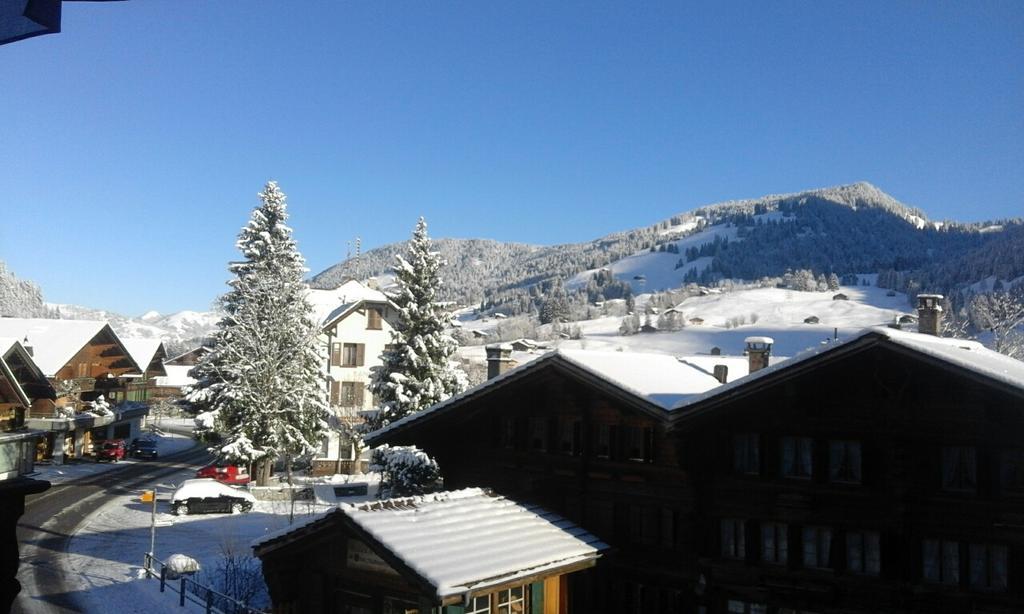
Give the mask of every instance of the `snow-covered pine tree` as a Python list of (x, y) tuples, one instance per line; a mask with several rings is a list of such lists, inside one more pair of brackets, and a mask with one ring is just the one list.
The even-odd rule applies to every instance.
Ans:
[(432, 251), (425, 221), (421, 216), (410, 241), (405, 257), (396, 254), (397, 263), (394, 270), (398, 292), (392, 299), (398, 309), (398, 323), (392, 335), (392, 347), (381, 353), (382, 365), (373, 368), (369, 389), (378, 399), (378, 414), (368, 422), (371, 429), (381, 428), (405, 416), (428, 407), (464, 390), (467, 377), (452, 359), (458, 348), (457, 343), (446, 331), (451, 321), (451, 315), (435, 303), (442, 284), (439, 272), (444, 263), (438, 252)]
[(214, 450), (221, 456), (239, 462), (254, 464), (258, 484), (266, 484), (274, 459), (313, 452), (319, 445), (326, 429), (327, 409), (321, 368), (323, 361), (316, 342), (318, 330), (305, 297), (304, 262), (288, 228), (285, 197), (274, 181), (267, 183), (248, 224), (242, 229), (236, 244), (245, 259), (228, 265), (235, 277), (227, 283), (231, 289), (218, 300), (224, 315), (213, 337), (213, 348), (191, 372), (198, 381), (188, 398), (202, 409), (216, 411), (218, 428), (226, 435), (223, 443)]

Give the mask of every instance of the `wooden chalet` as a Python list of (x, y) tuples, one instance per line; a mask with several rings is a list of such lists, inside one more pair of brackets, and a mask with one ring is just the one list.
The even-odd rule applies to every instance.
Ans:
[(0, 611), (8, 611), (21, 587), (16, 578), (19, 560), (17, 536), (17, 523), (24, 510), (25, 496), (45, 491), (50, 483), (26, 477), (33, 471), (34, 452), (37, 438), (42, 434), (26, 427), (25, 417), (33, 403), (22, 384), (23, 379), (32, 382), (32, 370), (39, 371), (18, 340), (0, 339), (0, 502), (0, 600)]
[(126, 401), (146, 402), (156, 397), (157, 377), (166, 377), (168, 374), (163, 362), (167, 357), (167, 353), (162, 341), (158, 339), (137, 339), (129, 338), (122, 341), (134, 361), (142, 370), (142, 374), (137, 377), (128, 379), (126, 387)]
[(485, 486), (507, 497), (558, 512), (612, 546), (594, 569), (571, 575), (567, 582), (568, 611), (589, 613), (674, 612), (785, 614), (800, 612), (1024, 612), (1024, 364), (970, 342), (877, 327), (766, 367), (770, 338), (748, 339), (750, 373), (719, 386), (643, 355), (581, 356), (559, 351), (494, 377), (476, 388), (369, 435), (368, 444), (416, 444), (438, 460), (448, 489)]
[(321, 612), (435, 614), (478, 614), (482, 612), (528, 612), (560, 614), (568, 611), (565, 591), (569, 574), (592, 567), (608, 545), (562, 518), (535, 506), (523, 505), (479, 488), (351, 505), (347, 503), (305, 524), (295, 525), (254, 543), (274, 602), (274, 612), (311, 614)]
[(23, 348), (53, 388), (72, 384), (78, 394), (57, 398), (55, 402), (35, 401), (26, 418), (28, 426), (46, 432), (37, 450), (37, 460), (54, 460), (61, 463), (65, 458), (85, 455), (91, 452), (93, 441), (110, 438), (130, 438), (138, 435), (146, 411), (145, 407), (116, 408), (111, 416), (99, 416), (84, 412), (100, 395), (113, 405), (126, 401), (129, 381), (143, 372), (122, 342), (107, 323), (101, 321), (11, 318), (1, 317), (0, 322), (0, 337), (19, 339)]

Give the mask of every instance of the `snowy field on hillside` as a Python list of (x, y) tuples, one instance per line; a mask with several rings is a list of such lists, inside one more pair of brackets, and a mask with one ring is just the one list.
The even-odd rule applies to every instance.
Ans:
[[(76, 600), (85, 612), (111, 612), (147, 614), (164, 611), (203, 612), (203, 608), (191, 605), (183, 609), (178, 607), (178, 595), (169, 590), (161, 595), (158, 580), (144, 578), (143, 555), (149, 548), (152, 504), (139, 502), (140, 491), (115, 498), (93, 515), (71, 541), (65, 565)], [(165, 561), (173, 554), (181, 553), (198, 560), (207, 573), (214, 571), (225, 554), (252, 555), (251, 544), (257, 538), (286, 528), (289, 524), (290, 503), (283, 501), (258, 501), (252, 512), (240, 514), (208, 514), (176, 516), (170, 513), (169, 499), (176, 485), (193, 475), (189, 469), (158, 483), (155, 550), (156, 558)], [(296, 501), (294, 511), (296, 524), (333, 508), (337, 504), (320, 501)], [(336, 481), (354, 480), (371, 482), (368, 496), (346, 497), (342, 501), (355, 503), (375, 499), (378, 476), (371, 474), (363, 476), (335, 476)], [(325, 480), (310, 480), (311, 484)]]
[[(744, 348), (743, 340), (749, 336), (770, 336), (776, 341), (772, 353), (777, 356), (792, 356), (807, 348), (816, 347), (836, 333), (842, 338), (866, 327), (888, 325), (899, 315), (912, 313), (904, 293), (888, 296), (888, 290), (871, 286), (842, 286), (839, 291), (805, 292), (774, 288), (760, 288), (717, 293), (687, 299), (678, 306), (687, 324), (681, 331), (644, 333), (627, 336), (619, 334), (622, 316), (608, 316), (571, 324), (580, 327), (582, 339), (557, 339), (546, 342), (550, 347), (608, 351), (628, 351), (688, 355), (708, 354), (714, 346), (727, 355), (742, 355)], [(493, 331), (502, 320), (463, 320), (463, 329)], [(460, 354), (476, 363), (484, 360), (483, 346), (461, 347)], [(518, 352), (515, 357), (520, 364), (532, 356)], [(648, 297), (643, 295), (636, 298), (639, 312)], [(812, 315), (818, 318), (818, 324), (805, 324), (804, 320)], [(849, 300), (832, 300), (837, 293), (845, 294)], [(703, 319), (702, 324), (688, 324), (693, 317)], [(738, 321), (746, 322), (735, 326)]]

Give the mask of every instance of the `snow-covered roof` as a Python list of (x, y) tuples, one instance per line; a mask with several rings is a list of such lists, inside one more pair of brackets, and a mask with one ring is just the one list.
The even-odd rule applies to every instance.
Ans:
[(643, 401), (653, 409), (668, 410), (685, 399), (699, 395), (720, 385), (713, 374), (714, 364), (725, 364), (730, 367), (730, 378), (746, 374), (748, 368), (746, 359), (719, 356), (677, 357), (669, 355), (632, 352), (615, 352), (561, 349), (546, 353), (464, 392), (421, 411), (405, 417), (367, 436), (367, 442), (376, 445), (379, 437), (392, 430), (427, 417), (516, 377), (550, 362), (561, 361), (615, 387), (625, 393)]
[(157, 352), (163, 343), (160, 339), (140, 338), (123, 338), (122, 342), (128, 352), (139, 367), (144, 371), (148, 368)]
[(950, 365), (983, 376), (1024, 392), (1024, 363), (989, 349), (976, 341), (941, 337), (883, 327), (871, 327), (862, 330), (855, 335), (808, 350), (786, 360), (771, 364), (767, 367), (702, 394), (683, 399), (672, 407), (672, 411), (680, 411), (706, 400), (726, 394), (738, 388), (771, 376), (779, 371), (793, 369), (819, 356), (832, 353), (864, 341), (871, 337), (937, 359)]
[(383, 292), (367, 287), (355, 280), (349, 280), (337, 288), (330, 290), (308, 289), (306, 295), (307, 300), (313, 308), (314, 318), (321, 327), (325, 327), (336, 320), (344, 316), (364, 302), (388, 303), (389, 299)]
[[(107, 322), (90, 320), (77, 320), (10, 318), (0, 316), (0, 337), (12, 337), (33, 348), (33, 359), (47, 377), (52, 377), (74, 357), (77, 353), (107, 326)], [(28, 343), (23, 342), (27, 337)]]
[(182, 387), (196, 384), (196, 380), (188, 375), (188, 372), (195, 367), (191, 365), (172, 365), (164, 363), (164, 368), (167, 374), (166, 376), (159, 376), (155, 378), (155, 386)]
[(376, 542), (432, 586), (440, 600), (450, 597), (486, 592), (492, 587), (534, 575), (596, 560), (607, 545), (567, 520), (534, 506), (524, 505), (480, 488), (469, 488), (463, 490), (359, 504), (344, 504), (324, 515), (266, 536), (251, 544), (255, 548), (336, 514), (343, 514)]

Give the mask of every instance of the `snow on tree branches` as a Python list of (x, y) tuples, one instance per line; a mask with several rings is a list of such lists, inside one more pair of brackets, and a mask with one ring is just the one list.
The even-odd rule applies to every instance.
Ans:
[(228, 283), (230, 290), (218, 300), (224, 314), (213, 337), (213, 348), (191, 372), (197, 381), (187, 397), (202, 410), (216, 412), (218, 427), (225, 435), (224, 444), (213, 450), (221, 456), (239, 462), (256, 463), (258, 482), (266, 483), (272, 461), (279, 457), (310, 453), (318, 447), (327, 427), (327, 410), (321, 366), (323, 361), (317, 340), (318, 329), (306, 299), (303, 276), (307, 269), (288, 228), (285, 197), (275, 182), (268, 182), (259, 196), (262, 204), (253, 211), (249, 223), (242, 229), (236, 245), (245, 260), (230, 263), (229, 269), (235, 276)]
[(444, 263), (439, 254), (432, 251), (425, 220), (420, 217), (405, 256), (398, 255), (394, 271), (399, 292), (392, 299), (398, 309), (398, 323), (392, 337), (393, 346), (382, 353), (382, 366), (373, 368), (369, 390), (379, 398), (378, 412), (368, 425), (374, 429), (380, 428), (405, 416), (444, 400), (462, 391), (466, 384), (466, 376), (453, 360), (459, 344), (445, 331), (450, 327), (451, 315), (435, 303), (442, 283), (439, 272)]
[(378, 497), (406, 496), (422, 494), (430, 489), (440, 477), (439, 465), (423, 451), (413, 446), (390, 446), (386, 444), (374, 449), (369, 470), (382, 473)]

